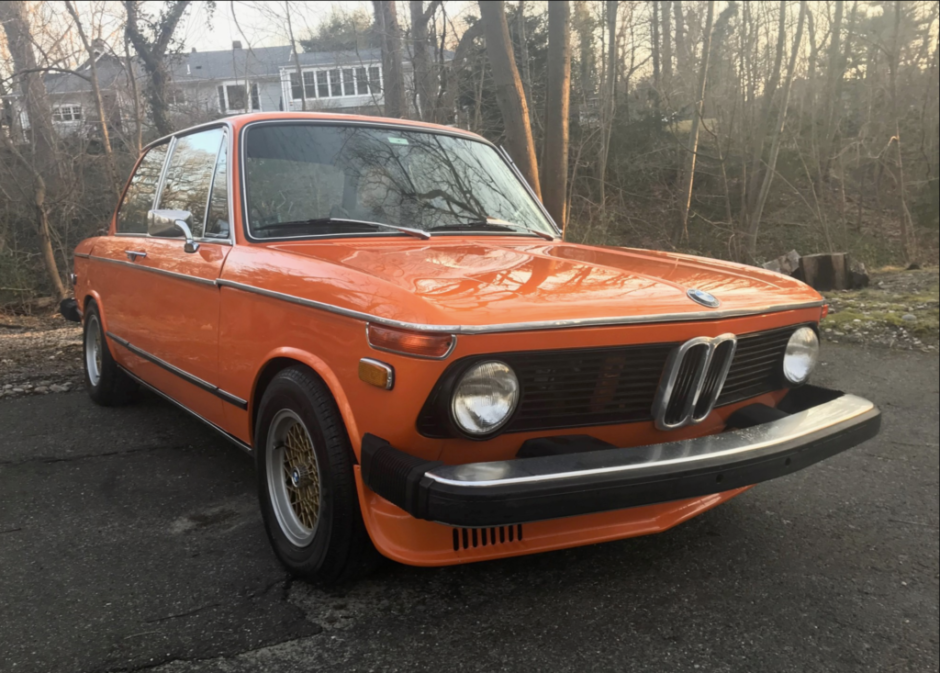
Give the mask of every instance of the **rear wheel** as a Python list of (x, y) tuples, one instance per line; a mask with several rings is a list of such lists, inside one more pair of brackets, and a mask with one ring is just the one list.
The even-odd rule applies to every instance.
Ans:
[(85, 385), (92, 400), (102, 406), (116, 406), (126, 404), (132, 400), (137, 387), (135, 382), (117, 365), (110, 352), (104, 332), (99, 310), (95, 303), (91, 302), (87, 307), (84, 315), (83, 356), (85, 375)]
[(302, 578), (328, 584), (351, 580), (371, 570), (378, 557), (363, 524), (353, 471), (352, 451), (344, 425), (331, 395), (322, 381), (306, 368), (298, 366), (286, 369), (277, 375), (264, 393), (259, 410), (255, 441), (260, 505), (268, 537), (278, 558), (291, 573)]

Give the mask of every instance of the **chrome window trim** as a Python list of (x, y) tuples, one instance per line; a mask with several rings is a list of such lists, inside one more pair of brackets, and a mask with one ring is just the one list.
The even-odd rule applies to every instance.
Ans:
[[(370, 321), (367, 321), (365, 326), (366, 340), (369, 346), (375, 350), (420, 359), (441, 361), (447, 359), (453, 352), (456, 347), (458, 338), (456, 334), (450, 334), (451, 338), (451, 343), (445, 354), (441, 356), (428, 356), (398, 351), (374, 345), (371, 341), (369, 334)], [(375, 319), (370, 322), (377, 322)], [(392, 325), (382, 325), (390, 327)], [(420, 330), (426, 332), (429, 330)]]
[[(834, 400), (765, 424), (742, 430), (734, 430), (692, 439), (621, 449), (612, 449), (584, 454), (571, 454), (530, 459), (438, 466), (425, 473), (425, 477), (444, 485), (475, 488), (502, 487), (513, 484), (547, 482), (621, 473), (655, 471), (670, 467), (691, 469), (698, 465), (735, 458), (745, 453), (752, 453), (756, 457), (777, 451), (789, 444), (804, 442), (851, 425), (858, 419), (877, 410), (873, 402), (854, 395), (847, 394)], [(572, 469), (584, 464), (587, 458), (595, 466)], [(624, 460), (623, 451), (630, 451), (629, 462)]]
[(132, 268), (181, 280), (214, 287), (218, 285), (217, 281), (166, 270), (158, 268), (145, 266), (134, 263), (121, 260), (112, 259), (95, 255), (89, 255), (90, 259), (107, 263), (126, 266)]
[(191, 374), (142, 349), (131, 344), (126, 340), (111, 332), (106, 332), (107, 336), (123, 347), (139, 357), (158, 366), (197, 387), (243, 410), (247, 410), (247, 402), (221, 389), (217, 386)]
[(465, 335), (535, 331), (589, 327), (601, 327), (627, 325), (709, 321), (820, 307), (824, 304), (824, 300), (800, 303), (772, 305), (753, 309), (729, 309), (716, 311), (595, 318), (524, 322), (486, 325), (434, 325), (399, 321), (296, 296), (220, 278), (215, 283), (220, 286), (228, 287), (343, 316), (396, 328), (431, 333), (448, 333), (454, 335)]
[[(162, 193), (166, 175), (177, 137), (181, 137), (199, 132), (211, 130), (217, 128), (223, 129), (223, 143), (228, 141), (229, 163), (235, 151), (234, 137), (235, 133), (231, 122), (226, 120), (210, 122), (186, 129), (180, 132), (161, 137), (145, 146), (141, 152), (141, 157), (153, 148), (165, 143), (168, 144), (167, 154), (164, 160), (154, 199), (151, 204), (151, 210), (155, 208)], [(153, 239), (148, 233), (123, 233), (117, 232), (117, 215), (125, 199), (127, 184), (125, 188), (114, 214), (114, 236), (144, 238)], [(230, 221), (229, 236), (225, 239), (217, 238), (198, 238), (197, 241), (235, 246), (235, 225)], [(228, 197), (228, 207), (230, 220), (234, 211), (233, 184), (233, 172), (230, 167), (227, 171)], [(213, 170), (213, 185), (215, 177), (215, 170)], [(218, 161), (218, 150), (216, 160), (216, 166)]]
[(154, 386), (145, 381), (122, 366), (121, 368), (125, 373), (139, 384), (205, 424), (244, 451), (250, 454), (254, 453), (252, 447), (207, 419), (187, 407), (174, 399)]
[(125, 202), (127, 191), (134, 176), (139, 168), (141, 163), (148, 152), (157, 147), (165, 143), (167, 146), (167, 151), (162, 164), (153, 199), (149, 210), (153, 210), (159, 194), (162, 188), (163, 181), (169, 158), (173, 145), (174, 140), (172, 136), (167, 139), (162, 138), (149, 144), (142, 149), (140, 156), (135, 164), (130, 176), (127, 180), (113, 215), (113, 236), (149, 238), (149, 234), (145, 232), (141, 233), (131, 232), (118, 232), (118, 219), (121, 209)]
[[(479, 143), (490, 147), (501, 157), (528, 193), (557, 235), (561, 236), (561, 231), (526, 181), (502, 148), (475, 134), (458, 129), (414, 126), (409, 124), (378, 121), (363, 121), (359, 120), (306, 118), (299, 116), (293, 118), (262, 120), (247, 123), (240, 130), (238, 142), (239, 168), (240, 184), (238, 185), (241, 201), (242, 232), (247, 242), (254, 243), (266, 243), (290, 239), (284, 238), (258, 239), (251, 236), (248, 223), (247, 208), (246, 172), (243, 170), (246, 164), (246, 145), (245, 138), (252, 127), (261, 125), (304, 124), (327, 126), (352, 126), (368, 128), (391, 129), (408, 132), (425, 133), (450, 136)], [(297, 239), (320, 238), (336, 238), (336, 235), (315, 235), (303, 237), (291, 237)], [(375, 237), (377, 233), (362, 233), (358, 237)], [(516, 235), (527, 236), (523, 233)]]
[[(710, 414), (722, 390), (737, 348), (737, 335), (730, 333), (726, 333), (715, 337), (696, 337), (683, 343), (671, 352), (665, 366), (662, 380), (653, 404), (652, 415), (657, 428), (664, 431), (673, 430), (700, 423)], [(698, 346), (707, 346), (707, 351), (697, 371), (690, 387), (690, 391), (679, 420), (669, 424), (666, 419), (667, 410), (672, 401), (678, 376), (689, 351)], [(696, 415), (695, 411), (711, 368), (714, 355), (719, 346), (732, 341), (732, 349), (719, 374), (715, 392), (702, 414)]]

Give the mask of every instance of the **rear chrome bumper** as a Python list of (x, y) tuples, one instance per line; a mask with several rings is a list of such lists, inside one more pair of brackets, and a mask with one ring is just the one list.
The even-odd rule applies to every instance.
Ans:
[(868, 399), (831, 392), (829, 400), (767, 423), (689, 440), (660, 444), (503, 461), (450, 465), (415, 458), (372, 435), (363, 436), (361, 465), (363, 480), (367, 487), (417, 518), (455, 526), (481, 527), (523, 523), (621, 509), (713, 494), (755, 484), (792, 473), (837, 454), (876, 436), (880, 428), (880, 411)]

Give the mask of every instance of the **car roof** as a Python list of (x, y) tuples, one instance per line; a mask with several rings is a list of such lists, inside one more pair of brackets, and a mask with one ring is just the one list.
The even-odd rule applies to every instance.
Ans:
[(488, 143), (486, 139), (479, 135), (456, 127), (403, 119), (377, 116), (319, 112), (254, 112), (225, 117), (205, 123), (182, 129), (147, 144), (146, 149), (165, 141), (172, 137), (186, 134), (201, 129), (227, 125), (237, 132), (246, 125), (256, 122), (293, 120), (298, 121), (326, 121), (349, 122), (366, 125), (371, 124), (386, 126), (393, 126), (404, 129), (435, 132), (461, 136)]

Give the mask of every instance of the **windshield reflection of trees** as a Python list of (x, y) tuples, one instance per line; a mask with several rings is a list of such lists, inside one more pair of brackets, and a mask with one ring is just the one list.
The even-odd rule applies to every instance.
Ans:
[[(250, 132), (262, 136), (249, 144), (247, 166), (250, 224), (268, 236), (288, 235), (284, 228), (269, 225), (330, 217), (373, 221), (428, 230), (435, 228), (478, 222), (493, 218), (550, 232), (548, 224), (514, 174), (492, 148), (481, 143), (444, 135), (359, 128), (291, 125), (280, 127), (261, 127)], [(293, 235), (325, 232), (308, 228), (302, 232), (288, 232)]]

